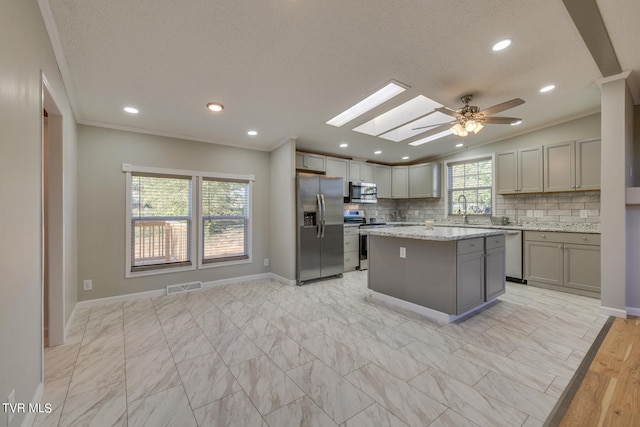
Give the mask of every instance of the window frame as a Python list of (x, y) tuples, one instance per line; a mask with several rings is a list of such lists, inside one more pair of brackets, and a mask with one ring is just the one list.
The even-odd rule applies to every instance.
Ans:
[(213, 180), (220, 179), (225, 179), (235, 181), (245, 181), (245, 179), (235, 179), (227, 177), (206, 175), (198, 177), (198, 195), (199, 193), (198, 208), (198, 269), (203, 269), (216, 267), (252, 263), (252, 241), (253, 219), (253, 205), (252, 201), (253, 189), (253, 180), (247, 180), (248, 190), (247, 201), (248, 205), (247, 238), (247, 258), (235, 259), (223, 261), (204, 261), (204, 218), (202, 214), (203, 210), (202, 205), (203, 200), (202, 193), (204, 178), (209, 178)]
[(445, 211), (445, 218), (461, 218), (462, 214), (453, 213), (449, 211), (450, 207), (450, 200), (449, 192), (450, 194), (449, 181), (449, 166), (453, 164), (467, 163), (471, 163), (485, 159), (490, 159), (492, 168), (491, 175), (492, 180), (491, 187), (492, 194), (491, 195), (491, 214), (466, 214), (475, 218), (489, 217), (495, 215), (496, 209), (496, 170), (495, 153), (488, 154), (454, 159), (445, 162), (444, 169), (445, 170), (444, 177), (445, 189), (444, 193)]
[[(256, 175), (250, 174), (236, 174), (151, 167), (128, 164), (122, 164), (122, 171), (125, 175), (125, 278), (131, 278), (188, 271), (207, 268), (249, 263), (253, 263), (252, 250), (253, 208), (253, 184)], [(132, 261), (131, 257), (132, 219), (131, 211), (132, 201), (132, 173), (144, 173), (154, 175), (180, 176), (191, 177), (192, 182), (191, 189), (191, 204), (192, 208), (189, 252), (191, 256), (191, 265), (175, 267), (162, 267), (146, 270), (132, 271)], [(247, 243), (248, 259), (208, 263), (202, 264), (202, 220), (201, 209), (202, 197), (201, 190), (203, 177), (208, 178), (247, 181), (249, 185), (248, 203), (249, 207), (249, 214)]]

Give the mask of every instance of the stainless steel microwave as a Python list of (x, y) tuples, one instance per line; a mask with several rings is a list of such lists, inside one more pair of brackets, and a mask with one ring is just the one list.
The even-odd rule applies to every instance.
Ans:
[(377, 203), (377, 188), (375, 183), (355, 182), (349, 182), (349, 201), (352, 203)]

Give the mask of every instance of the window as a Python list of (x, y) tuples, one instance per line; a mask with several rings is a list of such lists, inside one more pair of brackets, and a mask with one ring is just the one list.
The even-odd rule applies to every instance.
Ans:
[(213, 178), (202, 178), (202, 211), (202, 264), (249, 259), (248, 243), (250, 234), (249, 227), (249, 182), (243, 181), (222, 180)]
[(192, 177), (135, 173), (131, 177), (131, 212), (130, 216), (131, 226), (130, 240), (131, 268), (132, 272), (164, 268), (171, 268), (188, 266), (192, 265), (191, 254), (192, 199)]
[(491, 157), (457, 162), (448, 163), (447, 168), (447, 184), (448, 203), (447, 210), (449, 215), (464, 214), (464, 198), (466, 198), (466, 213), (478, 215), (491, 215), (492, 211), (493, 195), (493, 183), (492, 179), (493, 173), (492, 167), (493, 161)]
[(158, 168), (123, 164), (121, 169), (126, 175), (126, 263), (125, 278), (252, 262), (251, 249), (251, 198), (254, 175), (233, 174)]

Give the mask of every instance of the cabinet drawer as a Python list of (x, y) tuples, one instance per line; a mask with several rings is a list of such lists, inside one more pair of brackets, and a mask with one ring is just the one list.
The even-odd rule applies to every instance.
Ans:
[(525, 231), (525, 241), (541, 241), (573, 244), (600, 245), (600, 234), (582, 233), (558, 232), (547, 232)]
[(484, 251), (484, 238), (480, 237), (480, 238), (467, 239), (463, 240), (459, 240), (457, 243), (457, 254), (459, 255), (479, 251)]
[(344, 252), (355, 251), (359, 251), (359, 235), (345, 235), (344, 238)]
[(344, 227), (344, 234), (345, 236), (350, 235), (359, 235), (359, 227), (355, 226), (356, 227)]
[(485, 244), (486, 249), (488, 250), (496, 248), (504, 247), (505, 245), (505, 236), (503, 235), (499, 235), (497, 236), (492, 236), (486, 237)]
[(354, 268), (359, 266), (359, 252), (357, 251), (353, 251), (351, 252), (345, 252), (344, 255), (344, 267), (347, 268)]

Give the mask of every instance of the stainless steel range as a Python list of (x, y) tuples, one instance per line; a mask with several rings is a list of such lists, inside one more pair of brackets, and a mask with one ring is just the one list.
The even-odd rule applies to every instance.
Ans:
[[(344, 224), (358, 224), (360, 229), (367, 228), (382, 227), (387, 224), (383, 222), (376, 222), (374, 218), (370, 218), (369, 222), (367, 222), (365, 210), (344, 210)], [(368, 269), (368, 235), (360, 233), (359, 244), (359, 269), (364, 270)]]

